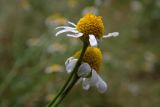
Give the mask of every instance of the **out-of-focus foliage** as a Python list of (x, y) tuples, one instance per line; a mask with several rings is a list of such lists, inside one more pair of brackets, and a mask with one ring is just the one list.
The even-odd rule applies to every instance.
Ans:
[(87, 91), (82, 90), (80, 85), (75, 86), (71, 92), (60, 106), (63, 107), (160, 107), (160, 38), (159, 34), (160, 32), (160, 0), (58, 0), (1, 0), (0, 3), (0, 107), (43, 107), (50, 101), (51, 101), (60, 89), (68, 77), (67, 73), (65, 72), (64, 63), (67, 58), (74, 54), (74, 52), (80, 49), (81, 44), (80, 40), (63, 36), (55, 37), (55, 27), (61, 25), (67, 24), (67, 20), (72, 21), (76, 23), (82, 15), (88, 12), (92, 12), (103, 17), (106, 33), (116, 31), (120, 31), (120, 36), (116, 38), (111, 38), (103, 41), (100, 45), (104, 56), (103, 65), (100, 72), (104, 79), (107, 80), (109, 86), (108, 91), (104, 94), (99, 94), (94, 88), (86, 92)]

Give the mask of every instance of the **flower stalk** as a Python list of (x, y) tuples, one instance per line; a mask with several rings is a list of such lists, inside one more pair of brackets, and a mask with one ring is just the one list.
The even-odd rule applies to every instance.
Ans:
[(83, 42), (83, 48), (80, 56), (75, 66), (68, 79), (60, 91), (57, 95), (47, 106), (48, 107), (57, 107), (69, 92), (77, 81), (78, 81), (79, 77), (77, 75), (78, 69), (81, 64), (83, 57), (88, 46), (89, 45), (88, 42)]
[(75, 83), (79, 80), (79, 77), (75, 74), (74, 73), (72, 81), (70, 83), (66, 89), (64, 90), (59, 99), (59, 101), (58, 99), (56, 103), (55, 101), (55, 104), (51, 107), (57, 107), (62, 101), (65, 97), (70, 91), (73, 87)]

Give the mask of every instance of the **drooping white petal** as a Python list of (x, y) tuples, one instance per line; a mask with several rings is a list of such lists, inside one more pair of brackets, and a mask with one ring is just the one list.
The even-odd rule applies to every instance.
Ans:
[(89, 35), (89, 40), (90, 44), (92, 47), (96, 47), (97, 45), (97, 41), (94, 35)]
[(76, 83), (75, 85), (77, 85), (81, 82), (83, 82), (83, 78), (79, 78), (79, 79)]
[(67, 65), (70, 61), (74, 59), (74, 57), (70, 57), (65, 61), (65, 65)]
[(68, 63), (66, 65), (66, 69), (68, 73), (72, 72), (78, 60), (79, 59), (74, 59), (72, 60)]
[(108, 35), (104, 35), (103, 38), (114, 37), (119, 36), (119, 32), (114, 32), (110, 33)]
[(67, 32), (78, 33), (78, 31), (73, 29), (65, 29), (58, 31), (56, 34), (57, 37), (59, 34)]
[(75, 25), (73, 22), (68, 21), (68, 23), (76, 27), (76, 23)]
[(107, 89), (107, 84), (99, 75), (98, 78), (99, 79), (97, 84), (96, 85), (97, 88), (100, 93), (104, 93)]
[(66, 29), (77, 29), (75, 27), (63, 26), (58, 26), (60, 27), (56, 27), (56, 29), (63, 29), (61, 28)]
[(79, 33), (75, 34), (67, 34), (67, 36), (72, 37), (78, 38), (84, 35), (82, 34), (84, 33)]
[(83, 78), (82, 82), (82, 86), (84, 90), (89, 90), (90, 86), (90, 83), (88, 79), (87, 78)]
[(92, 74), (90, 80), (90, 84), (91, 86), (95, 86), (98, 82), (99, 81), (99, 77), (97, 76), (99, 76), (95, 70), (93, 68), (92, 70)]
[(89, 64), (88, 63), (85, 63), (81, 64), (78, 70), (77, 75), (80, 77), (85, 77), (89, 75), (90, 72), (91, 74), (91, 68)]

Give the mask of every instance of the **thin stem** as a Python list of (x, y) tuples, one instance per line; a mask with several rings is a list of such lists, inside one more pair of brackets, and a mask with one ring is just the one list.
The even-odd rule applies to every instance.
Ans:
[(53, 107), (57, 107), (63, 100), (65, 97), (71, 90), (77, 81), (78, 81), (79, 77), (76, 75), (74, 75), (73, 79), (69, 86), (67, 88), (62, 94), (59, 99), (53, 106)]
[(73, 75), (70, 75), (68, 79), (60, 91), (51, 103), (48, 104), (47, 107), (51, 107), (57, 99), (65, 89), (69, 83), (72, 78)]
[[(88, 46), (88, 45), (89, 44), (85, 43), (84, 42), (83, 47), (80, 57), (77, 62), (75, 66), (68, 79), (60, 91), (54, 99), (54, 100), (50, 102), (52, 103), (49, 103), (47, 107), (51, 107), (56, 101), (65, 90), (67, 87), (67, 86), (71, 80), (74, 74), (77, 72), (80, 65), (83, 57)], [(69, 87), (69, 86), (68, 85), (68, 87)]]

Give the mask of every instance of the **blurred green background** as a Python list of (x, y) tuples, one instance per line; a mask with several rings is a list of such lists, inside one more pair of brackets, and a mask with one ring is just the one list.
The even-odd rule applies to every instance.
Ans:
[(92, 12), (103, 17), (103, 21), (105, 26), (105, 34), (116, 31), (120, 32), (120, 36), (103, 40), (100, 45), (103, 53), (103, 63), (100, 74), (108, 83), (108, 89), (106, 93), (101, 94), (94, 88), (88, 91), (82, 90), (81, 84), (75, 86), (59, 107), (160, 107), (160, 29), (160, 0), (57, 0), (0, 0), (0, 107), (43, 107), (54, 98), (65, 82), (68, 76), (65, 70), (64, 63), (67, 58), (71, 56), (83, 46), (79, 40), (62, 35), (55, 38), (55, 27), (66, 24), (68, 20), (76, 23), (85, 13)]

